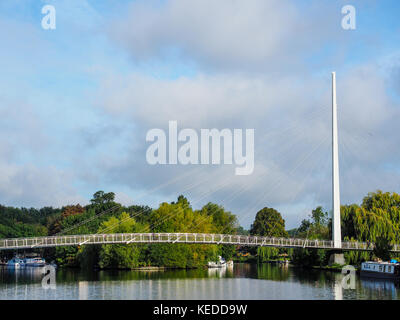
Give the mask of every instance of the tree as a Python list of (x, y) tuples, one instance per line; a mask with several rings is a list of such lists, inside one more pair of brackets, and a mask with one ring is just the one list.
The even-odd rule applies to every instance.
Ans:
[(114, 201), (115, 197), (115, 193), (112, 192), (106, 193), (105, 192), (100, 190), (95, 193), (94, 194), (92, 199), (90, 200), (93, 205), (101, 205), (109, 203)]
[(375, 245), (373, 250), (373, 254), (384, 261), (389, 261), (391, 258), (390, 251), (391, 251), (393, 247), (391, 243), (390, 244), (390, 240), (384, 237), (378, 237), (375, 241)]
[(330, 234), (329, 227), (329, 223), (328, 212), (325, 212), (321, 206), (313, 209), (310, 215), (310, 219), (303, 219), (300, 226), (297, 230), (296, 237), (311, 239), (328, 239)]
[[(213, 233), (228, 234), (233, 234), (237, 231), (238, 224), (236, 215), (235, 215), (230, 212), (225, 210), (224, 207), (210, 202), (202, 208), (200, 213), (203, 215), (210, 216), (212, 219)], [(235, 245), (219, 245), (219, 254), (226, 259), (229, 260), (232, 258), (236, 250)]]
[(321, 206), (318, 206), (316, 209), (312, 210), (311, 216), (315, 225), (320, 226), (326, 226), (328, 222), (328, 212), (324, 212)]
[(298, 233), (303, 233), (308, 231), (311, 226), (311, 222), (309, 220), (305, 219), (303, 219), (300, 226), (297, 230)]
[(51, 223), (49, 226), (49, 234), (52, 235), (59, 233), (61, 230), (63, 221), (69, 217), (74, 216), (81, 215), (85, 213), (85, 208), (79, 205), (69, 205), (62, 208), (62, 214), (55, 219), (51, 219)]
[(257, 235), (271, 237), (287, 237), (288, 235), (285, 229), (285, 221), (277, 210), (270, 208), (265, 207), (256, 214), (255, 220), (251, 227), (250, 231), (251, 235)]
[[(99, 261), (98, 263), (101, 268), (127, 268), (127, 269), (139, 266), (141, 263), (141, 256), (144, 246), (135, 244), (114, 244), (112, 245), (102, 245), (98, 257)], [(103, 223), (99, 229), (98, 233), (133, 233), (143, 228), (143, 226), (139, 225), (128, 213), (124, 212), (118, 217), (112, 217)], [(96, 252), (92, 252), (93, 255), (96, 255)]]
[(400, 242), (400, 195), (395, 193), (383, 192), (378, 190), (377, 192), (368, 194), (363, 200), (361, 207), (357, 204), (342, 206), (341, 211), (342, 233), (345, 239), (354, 239), (360, 241), (367, 241), (374, 242), (380, 237), (386, 238), (390, 241), (396, 243)]
[(230, 212), (225, 210), (224, 207), (210, 202), (202, 208), (200, 214), (210, 216), (212, 219), (212, 224), (215, 230), (213, 231), (216, 233), (231, 234), (235, 233), (238, 226), (237, 217)]
[(242, 226), (238, 226), (235, 231), (235, 234), (240, 235), (248, 235), (250, 234), (249, 230), (244, 229)]
[[(185, 197), (180, 196), (176, 202), (168, 203), (162, 203), (157, 210), (154, 210), (149, 219), (153, 232), (213, 233), (214, 228), (212, 216), (211, 216), (200, 210), (193, 211), (189, 202)], [(149, 250), (149, 257), (153, 265), (162, 266), (187, 268), (203, 265), (210, 259), (215, 259), (214, 255), (218, 253), (217, 245), (181, 244), (153, 244)]]

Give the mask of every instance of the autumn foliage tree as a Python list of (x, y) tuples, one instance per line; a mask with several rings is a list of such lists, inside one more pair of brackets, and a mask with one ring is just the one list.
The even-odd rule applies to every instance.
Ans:
[(60, 216), (52, 222), (52, 223), (49, 228), (49, 234), (52, 235), (59, 233), (62, 229), (62, 221), (71, 216), (81, 215), (85, 212), (85, 208), (79, 204), (77, 205), (70, 205), (63, 207), (61, 216)]

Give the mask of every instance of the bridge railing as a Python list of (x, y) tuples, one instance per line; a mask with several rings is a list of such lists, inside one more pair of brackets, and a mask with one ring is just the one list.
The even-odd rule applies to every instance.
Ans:
[[(72, 246), (76, 246), (92, 244), (110, 244), (123, 243), (127, 244), (134, 243), (191, 243), (224, 244), (255, 246), (264, 246), (294, 248), (310, 248), (331, 249), (335, 249), (333, 241), (328, 240), (285, 238), (276, 238), (257, 236), (192, 233), (120, 233), (118, 234), (98, 234), (76, 235), (51, 236), (47, 237), (18, 238), (10, 239), (0, 239), (0, 250), (5, 249), (33, 248), (38, 247)], [(342, 242), (342, 250), (372, 250), (374, 245), (361, 242)], [(400, 248), (395, 244), (392, 251), (398, 251)]]

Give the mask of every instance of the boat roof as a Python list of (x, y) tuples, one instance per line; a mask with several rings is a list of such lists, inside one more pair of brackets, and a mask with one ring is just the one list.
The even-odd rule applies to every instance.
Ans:
[(399, 262), (395, 263), (389, 262), (384, 261), (386, 262), (380, 262), (370, 261), (366, 261), (362, 263), (372, 264), (383, 265), (396, 265), (400, 264)]

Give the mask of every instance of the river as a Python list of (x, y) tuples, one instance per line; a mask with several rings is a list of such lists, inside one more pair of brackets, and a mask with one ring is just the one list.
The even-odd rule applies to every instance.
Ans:
[(16, 300), (29, 299), (39, 300), (56, 299), (158, 299), (162, 300), (175, 299), (209, 299), (213, 300), (240, 299), (313, 299), (327, 300), (336, 299), (342, 300), (355, 299), (398, 299), (400, 293), (399, 284), (392, 281), (373, 280), (361, 279), (357, 274), (355, 289), (343, 289), (341, 285), (342, 274), (335, 272), (298, 268), (273, 264), (235, 264), (233, 268), (227, 269), (205, 269), (183, 270), (149, 271), (92, 271), (88, 272), (72, 269), (57, 269), (56, 274), (56, 289), (46, 289), (42, 287), (43, 270), (39, 268), (29, 268), (17, 270), (11, 270), (4, 267), (0, 267), (0, 299)]

